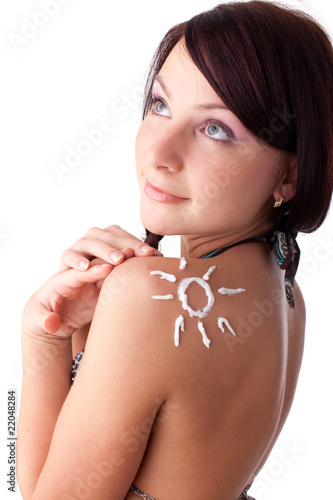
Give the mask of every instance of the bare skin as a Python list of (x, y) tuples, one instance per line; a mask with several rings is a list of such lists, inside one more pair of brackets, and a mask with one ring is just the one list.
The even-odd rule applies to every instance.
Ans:
[[(211, 274), (208, 282), (213, 292), (222, 286), (245, 288), (247, 292), (236, 297), (222, 297), (214, 292), (216, 301), (211, 312), (202, 320), (211, 343), (209, 350), (204, 346), (195, 318), (190, 319), (177, 299), (156, 304), (165, 313), (166, 327), (157, 326), (164, 352), (161, 363), (170, 366), (168, 398), (160, 407), (141, 463), (133, 483), (139, 488), (155, 498), (169, 498), (177, 492), (177, 498), (184, 500), (188, 498), (235, 499), (243, 488), (253, 480), (265, 462), (287, 418), (293, 399), (302, 359), (305, 322), (305, 307), (299, 287), (295, 286), (295, 310), (289, 307), (284, 293), (283, 276), (267, 244), (247, 244), (232, 249), (221, 256), (207, 260), (189, 259), (185, 271), (179, 271), (179, 259), (145, 259), (140, 263), (148, 270), (162, 270), (177, 275), (177, 282), (185, 277), (202, 276), (213, 265), (221, 266)], [(176, 285), (154, 277), (152, 286), (155, 294), (175, 293)], [(185, 332), (180, 332), (180, 346), (176, 348), (173, 341), (174, 323), (179, 313), (185, 316)], [(205, 296), (194, 287), (188, 290), (189, 302), (194, 309), (202, 307), (206, 302)], [(236, 332), (236, 338), (229, 332), (222, 333), (218, 328), (216, 318), (224, 313)], [(138, 498), (129, 492), (125, 500)], [(82, 334), (80, 348), (86, 345)], [(157, 373), (152, 371), (150, 377), (156, 377)]]
[[(203, 344), (195, 320), (186, 320), (185, 333), (180, 334), (181, 352), (176, 354), (174, 345), (167, 353), (165, 362), (173, 366), (170, 395), (156, 420), (156, 424), (134, 482), (135, 485), (155, 498), (172, 498), (176, 491), (178, 499), (199, 498), (235, 500), (245, 486), (253, 480), (265, 462), (285, 422), (293, 400), (303, 352), (305, 321), (305, 307), (299, 287), (295, 289), (295, 310), (290, 309), (284, 294), (282, 275), (265, 245), (251, 244), (234, 248), (222, 256), (204, 261), (195, 262), (195, 273), (189, 271), (185, 274), (201, 276), (210, 265), (221, 265), (221, 269), (211, 275), (209, 282), (213, 290), (222, 285), (246, 288), (247, 292), (236, 297), (217, 297), (212, 310), (204, 320), (206, 331), (212, 342), (209, 351)], [(236, 338), (226, 331), (223, 335), (216, 326), (216, 316), (227, 310), (227, 319), (236, 332)], [(255, 300), (266, 303), (268, 317), (264, 317), (253, 304)], [(165, 305), (173, 320), (180, 311), (178, 303)], [(253, 321), (263, 322), (257, 327), (250, 327), (251, 315), (256, 311), (257, 316), (251, 316)], [(166, 268), (181, 277), (174, 264)], [(172, 341), (172, 320), (168, 325), (170, 344)], [(160, 284), (160, 292), (169, 290), (173, 287)], [(239, 329), (241, 317), (248, 326)], [(135, 499), (136, 495), (128, 493), (126, 500)], [(275, 303), (269, 297), (281, 298)]]
[[(60, 261), (59, 272), (71, 269), (75, 269), (81, 271), (85, 271), (93, 266), (111, 264), (110, 268), (104, 270), (103, 278), (88, 286), (100, 290), (106, 275), (112, 271), (113, 267), (119, 265), (125, 260), (132, 257), (157, 256), (162, 256), (161, 252), (142, 242), (142, 241), (116, 225), (111, 225), (104, 229), (96, 227), (90, 228), (82, 238), (78, 240), (69, 248), (64, 251)], [(72, 337), (72, 347), (74, 356), (84, 348), (90, 327), (91, 320), (87, 324), (76, 330)]]
[[(198, 259), (202, 254), (265, 231), (268, 227), (274, 198), (291, 199), (295, 191), (297, 172), (295, 159), (259, 144), (223, 104), (180, 46), (172, 51), (162, 69), (158, 92), (162, 97), (141, 125), (136, 144), (137, 174), (141, 191), (141, 217), (145, 227), (158, 234), (181, 234), (181, 254), (189, 261), (185, 271), (179, 270), (179, 260), (155, 256), (131, 259), (138, 251), (138, 243), (114, 246), (123, 253), (117, 265), (110, 258), (110, 236), (96, 228), (64, 255), (63, 266), (27, 303), (22, 319), (22, 341), (24, 373), (19, 428), (18, 462), (24, 464), (19, 478), (25, 500), (57, 499), (65, 497), (82, 483), (86, 484), (94, 470), (105, 471), (100, 484), (91, 485), (93, 500), (137, 498), (127, 491), (132, 483), (158, 500), (176, 497), (182, 500), (203, 498), (234, 500), (260, 469), (281, 430), (292, 403), (303, 352), (305, 312), (302, 296), (297, 286), (295, 292), (296, 309), (289, 309), (283, 286), (283, 276), (267, 244), (245, 244), (209, 260)], [(211, 342), (209, 350), (203, 343), (196, 318), (189, 318), (177, 297), (176, 285), (151, 275), (150, 271), (158, 269), (175, 275), (178, 283), (184, 277), (203, 276), (211, 265), (218, 265), (208, 281), (216, 299), (212, 309), (202, 321)], [(72, 355), (85, 346), (84, 358), (74, 386), (69, 386)], [(202, 290), (194, 284), (189, 287), (188, 296), (194, 310), (207, 302)], [(185, 332), (180, 332), (180, 347), (175, 347), (173, 339), (176, 318), (183, 313), (185, 317)], [(209, 183), (227, 173), (229, 182), (218, 182), (215, 196), (200, 197)], [(221, 286), (247, 289), (244, 293), (230, 297), (215, 293)], [(217, 325), (218, 316), (226, 317), (237, 334), (222, 332)], [(91, 262), (86, 271), (78, 271), (78, 255)], [(151, 296), (172, 293), (174, 300), (156, 301)], [(207, 102), (212, 120), (207, 126)], [(229, 135), (217, 123), (225, 122)], [(100, 262), (109, 262), (109, 267), (101, 267)]]

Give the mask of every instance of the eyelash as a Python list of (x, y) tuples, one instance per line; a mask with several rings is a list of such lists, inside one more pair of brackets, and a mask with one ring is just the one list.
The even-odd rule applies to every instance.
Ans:
[[(207, 139), (212, 141), (214, 143), (229, 143), (233, 138), (231, 132), (227, 130), (225, 125), (217, 119), (215, 118), (208, 118), (202, 125), (200, 128), (204, 128), (209, 124), (213, 123), (218, 125), (228, 137), (228, 140), (224, 141), (217, 139), (215, 139), (206, 134), (204, 134)], [(153, 114), (157, 116), (164, 116), (157, 113), (153, 109), (158, 102), (162, 102), (167, 108), (167, 105), (162, 97), (156, 94), (152, 94), (151, 101), (151, 105), (149, 111)]]

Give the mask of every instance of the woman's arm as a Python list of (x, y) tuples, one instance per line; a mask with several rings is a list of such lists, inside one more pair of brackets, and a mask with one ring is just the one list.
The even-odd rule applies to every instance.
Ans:
[[(89, 229), (83, 238), (75, 242), (73, 246), (62, 254), (58, 277), (64, 277), (63, 284), (59, 282), (45, 291), (45, 286), (28, 301), (22, 323), (22, 353), (24, 370), (19, 427), (18, 460), (18, 471), (19, 483), (25, 499), (30, 497), (46, 458), (57, 417), (70, 388), (71, 377), (69, 373), (72, 359), (85, 345), (98, 295), (106, 275), (112, 270), (112, 266), (103, 270), (99, 266), (106, 263), (116, 265), (133, 256), (152, 255), (162, 254), (117, 226), (109, 226), (105, 229), (95, 228)], [(58, 339), (55, 335), (52, 340), (43, 328), (45, 320), (51, 323), (51, 331), (56, 332), (58, 318), (52, 314), (52, 302), (60, 301), (62, 290), (66, 294), (71, 283), (67, 282), (64, 273), (70, 269), (75, 283), (74, 291), (71, 295), (71, 310), (67, 307), (67, 316), (64, 320), (73, 324), (71, 340)], [(79, 321), (76, 317), (80, 309), (79, 304), (83, 297), (85, 313), (80, 315)], [(46, 418), (44, 401), (47, 396), (50, 402), (48, 418)], [(121, 259), (113, 262), (114, 251), (120, 253)], [(84, 270), (80, 267), (80, 261), (89, 266)], [(77, 269), (77, 275), (74, 279), (73, 269)], [(81, 284), (82, 290), (77, 294)], [(42, 337), (46, 334), (47, 341)], [(83, 326), (78, 326), (77, 321)]]
[(36, 484), (47, 457), (55, 425), (64, 402), (70, 389), (72, 356), (71, 339), (52, 338), (43, 340), (30, 336), (27, 332), (22, 329), (23, 380), (18, 431), (18, 478), (21, 491), (24, 500), (31, 498)]
[(18, 443), (20, 475), (19, 480), (24, 500), (54, 500), (75, 498), (75, 490), (92, 488), (92, 499), (99, 500), (113, 498), (124, 498), (135, 476), (142, 459), (156, 413), (167, 397), (166, 388), (165, 363), (161, 363), (160, 338), (155, 332), (161, 316), (155, 317), (152, 285), (145, 259), (130, 259), (117, 268), (105, 279), (91, 327), (82, 364), (74, 384), (70, 390), (71, 352), (70, 341), (62, 339), (49, 343), (38, 341), (23, 333), (24, 371), (32, 358), (46, 358), (52, 354), (52, 358), (39, 373), (24, 373)]
[[(122, 263), (124, 259), (128, 259), (133, 257), (152, 256), (162, 256), (162, 253), (146, 244), (117, 225), (111, 225), (103, 229), (96, 227), (91, 228), (85, 233), (84, 237), (78, 240), (69, 248), (63, 252), (59, 268), (59, 272), (71, 269), (76, 269), (83, 272), (91, 266), (109, 263), (116, 266)], [(74, 333), (72, 339), (73, 357), (84, 348), (89, 331), (91, 322)], [(100, 280), (96, 285), (101, 288), (103, 280)], [(120, 258), (115, 260), (118, 256)]]
[(78, 329), (90, 322), (94, 313), (99, 293), (95, 286), (96, 281), (105, 278), (111, 267), (94, 266), (84, 273), (72, 269), (52, 276), (39, 290), (32, 295), (25, 306), (22, 316), (22, 347), (23, 369), (22, 392), (18, 430), (18, 480), (25, 499), (30, 497), (46, 458), (54, 427), (57, 417), (70, 388), (71, 379), (70, 375), (72, 358), (71, 335)]

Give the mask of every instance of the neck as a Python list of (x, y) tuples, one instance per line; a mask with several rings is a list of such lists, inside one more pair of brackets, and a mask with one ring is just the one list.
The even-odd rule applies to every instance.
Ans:
[(269, 227), (267, 225), (264, 227), (250, 228), (247, 230), (232, 233), (216, 235), (185, 235), (181, 237), (181, 256), (188, 258), (198, 258), (217, 249), (226, 247), (233, 244), (269, 231)]

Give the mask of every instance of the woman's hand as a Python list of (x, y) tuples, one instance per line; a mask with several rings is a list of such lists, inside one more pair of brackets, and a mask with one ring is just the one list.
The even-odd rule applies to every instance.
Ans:
[(51, 338), (51, 333), (60, 338), (68, 338), (76, 331), (90, 324), (94, 314), (100, 290), (105, 278), (112, 270), (115, 265), (119, 265), (125, 259), (135, 256), (143, 256), (162, 255), (161, 253), (117, 226), (110, 226), (105, 229), (93, 228), (89, 229), (83, 238), (77, 240), (72, 247), (65, 251), (62, 256), (59, 272), (51, 277), (28, 301), (24, 309), (22, 319), (23, 329), (32, 336), (38, 336), (44, 338)]
[(103, 281), (112, 269), (112, 264), (96, 264), (84, 272), (71, 269), (60, 272), (50, 277), (42, 287), (32, 295), (26, 304), (22, 316), (22, 330), (31, 336), (43, 340), (54, 338), (64, 339), (72, 336), (75, 331), (90, 323), (94, 314), (100, 290), (96, 283)]
[(140, 240), (116, 225), (111, 225), (104, 229), (93, 227), (87, 231), (84, 237), (76, 241), (73, 246), (66, 250), (62, 256), (59, 271), (70, 269), (87, 270), (90, 266), (95, 264), (110, 263), (115, 266), (120, 264), (124, 260), (136, 256), (154, 256), (152, 255), (162, 256), (162, 253), (144, 243)]

